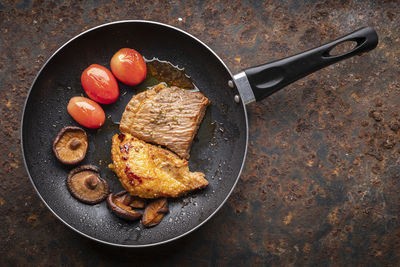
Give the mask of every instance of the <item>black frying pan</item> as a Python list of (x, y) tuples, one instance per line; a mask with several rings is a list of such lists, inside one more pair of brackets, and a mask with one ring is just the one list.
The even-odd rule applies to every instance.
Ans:
[[(106, 24), (89, 30), (77, 36), (66, 43), (45, 63), (35, 79), (26, 100), (22, 121), (21, 140), (25, 164), (32, 183), (44, 203), (66, 225), (83, 235), (103, 243), (120, 246), (139, 247), (161, 244), (184, 236), (197, 228), (213, 216), (229, 197), (239, 177), (245, 161), (248, 138), (248, 125), (245, 105), (253, 101), (262, 99), (290, 83), (315, 71), (338, 61), (375, 48), (378, 42), (377, 33), (371, 28), (364, 28), (330, 43), (303, 53), (264, 65), (248, 69), (234, 76), (219, 57), (201, 41), (179, 29), (160, 23), (145, 21), (122, 21)], [(66, 111), (67, 103), (71, 97), (83, 94), (80, 81), (80, 76), (83, 70), (93, 62), (109, 67), (110, 57), (122, 47), (132, 47), (149, 59), (154, 57), (168, 61), (185, 69), (199, 89), (210, 99), (211, 103), (192, 148), (190, 163), (191, 170), (204, 172), (210, 183), (206, 189), (178, 199), (170, 199), (170, 212), (157, 227), (146, 229), (138, 222), (126, 222), (113, 215), (108, 209), (105, 202), (92, 206), (81, 203), (72, 197), (66, 187), (66, 177), (71, 168), (63, 165), (56, 160), (51, 149), (52, 141), (57, 133), (63, 126), (76, 124)], [(135, 93), (134, 88), (120, 84), (121, 95), (115, 104), (102, 105), (108, 117), (105, 125), (97, 130), (88, 130), (89, 148), (87, 156), (82, 164), (95, 164), (100, 167), (102, 175), (108, 182), (113, 193), (123, 189), (116, 177), (106, 166), (110, 161), (111, 136), (119, 130), (113, 122), (118, 122), (125, 106)], [(330, 56), (331, 49), (341, 42), (353, 41), (357, 44), (351, 51), (335, 56)]]

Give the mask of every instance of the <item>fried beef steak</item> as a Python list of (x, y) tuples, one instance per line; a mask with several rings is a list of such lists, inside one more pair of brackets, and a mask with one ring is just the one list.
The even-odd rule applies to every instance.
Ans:
[(144, 141), (164, 146), (175, 153), (183, 159), (189, 159), (190, 155), (190, 149), (195, 135), (204, 116), (206, 108), (210, 102), (201, 92), (193, 92), (173, 86), (168, 88), (163, 84), (159, 84), (150, 89), (133, 96), (127, 105), (121, 119), (120, 128), (120, 133), (128, 133)]

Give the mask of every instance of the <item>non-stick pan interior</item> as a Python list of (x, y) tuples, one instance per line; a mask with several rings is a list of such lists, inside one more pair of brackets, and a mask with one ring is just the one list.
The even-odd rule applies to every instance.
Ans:
[[(143, 246), (168, 241), (184, 234), (197, 227), (214, 213), (227, 197), (234, 186), (245, 156), (247, 135), (245, 110), (242, 104), (236, 104), (233, 100), (235, 92), (227, 86), (227, 81), (232, 77), (224, 65), (207, 47), (183, 32), (162, 24), (137, 21), (127, 21), (101, 26), (80, 35), (68, 43), (54, 55), (43, 68), (32, 86), (26, 105), (23, 117), (22, 140), (26, 165), (33, 183), (39, 194), (50, 209), (65, 223), (77, 231), (91, 238), (107, 243), (129, 246)], [(51, 152), (52, 142), (58, 131), (65, 126), (78, 124), (67, 114), (66, 107), (71, 96), (85, 95), (80, 82), (81, 72), (91, 64), (96, 63), (108, 67), (112, 55), (122, 47), (130, 47), (136, 49), (148, 60), (154, 57), (167, 61), (184, 68), (201, 91), (209, 98), (211, 102), (192, 148), (190, 163), (191, 171), (203, 171), (210, 183), (206, 189), (170, 201), (170, 212), (158, 226), (147, 229), (142, 227), (140, 222), (126, 222), (116, 217), (109, 211), (105, 202), (93, 206), (80, 203), (70, 195), (66, 187), (66, 177), (71, 168), (59, 163)], [(116, 176), (107, 167), (110, 161), (111, 136), (118, 132), (117, 124), (127, 103), (136, 92), (135, 88), (120, 83), (120, 98), (112, 105), (103, 105), (107, 117), (106, 124), (98, 130), (88, 130), (89, 146), (87, 157), (81, 164), (94, 164), (100, 167), (102, 176), (106, 179), (112, 192), (123, 190)]]

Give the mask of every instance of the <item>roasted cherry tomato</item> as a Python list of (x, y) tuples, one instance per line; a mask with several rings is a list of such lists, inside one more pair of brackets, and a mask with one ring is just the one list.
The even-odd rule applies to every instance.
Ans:
[(146, 78), (147, 70), (146, 64), (142, 56), (138, 52), (133, 49), (127, 48), (121, 48), (112, 58), (110, 64), (112, 73), (114, 74), (117, 79), (124, 83), (128, 85), (136, 85), (142, 82)]
[(105, 118), (105, 114), (101, 106), (97, 103), (90, 99), (83, 97), (72, 97), (69, 102), (67, 108), (69, 114), (81, 125), (87, 128), (95, 129), (100, 127), (104, 124)]
[(88, 96), (93, 100), (99, 103), (105, 104), (109, 104), (115, 102), (119, 95), (119, 89), (118, 84), (112, 73), (106, 68), (97, 64), (93, 64), (86, 68), (83, 72), (81, 76), (81, 81), (83, 88)]

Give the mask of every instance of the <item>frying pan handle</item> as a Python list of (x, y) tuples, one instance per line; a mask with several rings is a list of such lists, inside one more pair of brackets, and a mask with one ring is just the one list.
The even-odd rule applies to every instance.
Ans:
[[(320, 69), (342, 60), (374, 49), (378, 43), (378, 36), (375, 30), (369, 26), (355, 31), (341, 38), (321, 46), (293, 56), (255, 67), (250, 68), (244, 71), (254, 94), (255, 100), (260, 100), (270, 95), (289, 84), (314, 72)], [(338, 45), (349, 41), (356, 42), (356, 46), (351, 50), (339, 55), (331, 55), (331, 51)]]

